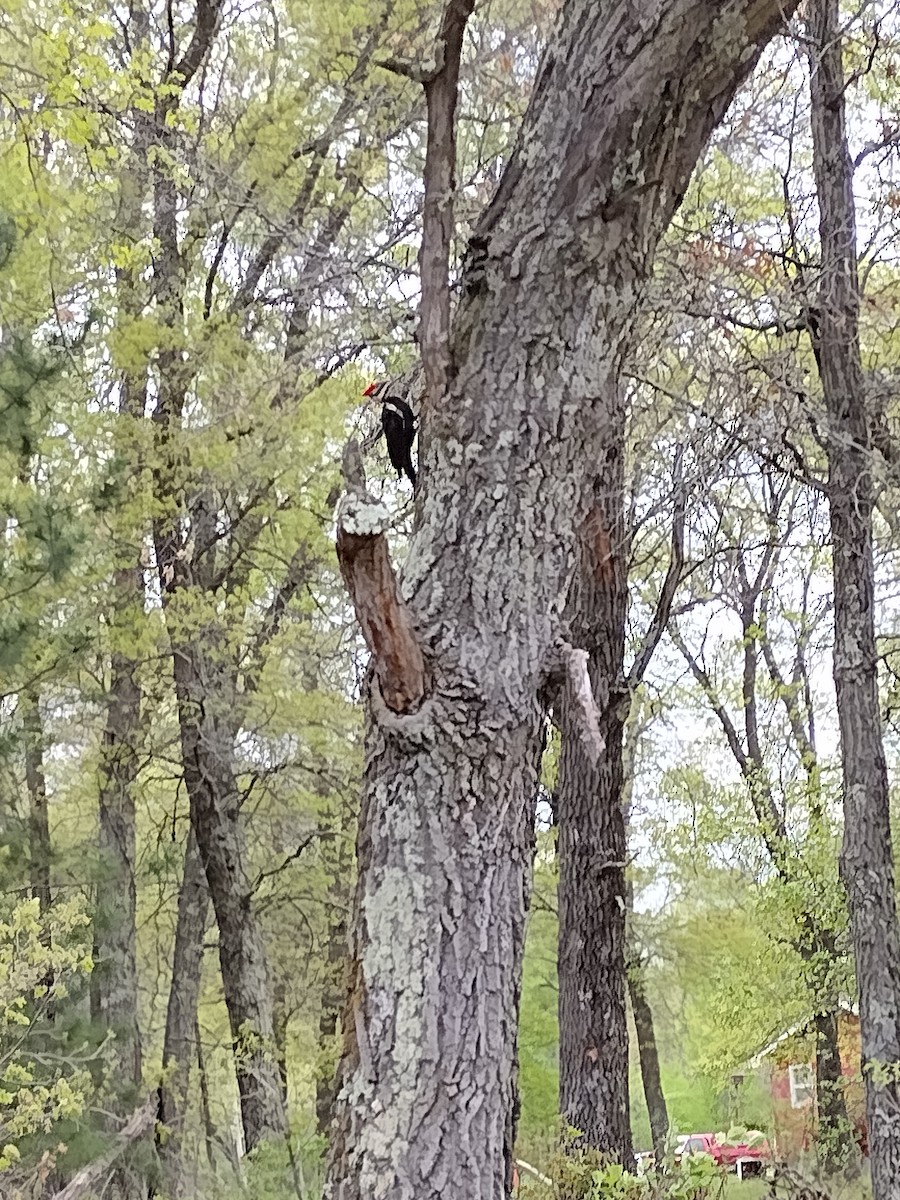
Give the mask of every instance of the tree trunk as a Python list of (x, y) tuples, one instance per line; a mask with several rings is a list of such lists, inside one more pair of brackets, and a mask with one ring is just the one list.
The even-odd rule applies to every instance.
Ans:
[(290, 1013), (287, 1002), (287, 990), (284, 981), (278, 980), (273, 989), (273, 1036), (283, 1105), (287, 1112), (289, 1087), (287, 1044)]
[(817, 1013), (814, 1023), (816, 1042), (816, 1102), (818, 1133), (816, 1147), (820, 1164), (827, 1173), (832, 1174), (847, 1166), (857, 1154), (848, 1115), (844, 1090), (847, 1081), (843, 1077), (838, 1037), (838, 1016), (836, 1010)]
[(352, 897), (350, 886), (353, 868), (348, 842), (349, 830), (339, 828), (335, 837), (327, 837), (322, 841), (323, 853), (331, 873), (328, 895), (329, 910), (327, 914), (328, 927), (326, 957), (320, 1004), (318, 1044), (321, 1058), (316, 1083), (316, 1118), (318, 1131), (327, 1136), (331, 1123), (335, 1094), (335, 1069), (338, 1052), (336, 1041), (341, 1013), (347, 996), (348, 952), (348, 912)]
[[(191, 821), (219, 930), (219, 954), (225, 999), (229, 1014), (246, 1150), (250, 1151), (265, 1138), (282, 1138), (287, 1131), (274, 1043), (272, 998), (262, 931), (253, 908), (233, 756), (238, 722), (237, 670), (228, 642), (228, 632), (218, 619), (217, 608), (222, 593), (216, 581), (216, 551), (221, 539), (219, 509), (202, 470), (192, 484), (189, 499), (185, 494), (184, 448), (180, 443), (182, 415), (194, 366), (184, 356), (185, 261), (179, 244), (178, 191), (162, 156), (153, 173), (154, 236), (159, 247), (154, 262), (153, 289), (164, 333), (157, 355), (158, 389), (152, 417), (157, 438), (154, 489), (162, 514), (154, 523), (153, 537), (164, 613), (171, 646), (185, 785), (189, 797)], [(154, 117), (156, 143), (165, 147), (167, 122), (179, 101), (183, 71), (167, 90), (158, 92)], [(191, 60), (197, 70), (214, 36), (220, 0), (211, 0), (197, 26), (198, 56)], [(183, 618), (190, 606), (205, 616), (199, 629)], [(228, 583), (237, 584), (234, 571)]]
[[(138, 767), (137, 740), (140, 734), (141, 694), (134, 661), (119, 653), (113, 653), (100, 772), (98, 841), (101, 861), (96, 884), (95, 934), (98, 957), (96, 969), (101, 1020), (115, 1035), (114, 1050), (121, 1081), (139, 1087), (141, 1080), (141, 1042), (138, 1021), (138, 989), (136, 947), (136, 890), (135, 867), (136, 844), (134, 790)], [(144, 595), (141, 569), (137, 566), (116, 571), (116, 599), (134, 601)]]
[[(40, 935), (42, 944), (50, 949), (52, 942), (49, 916), (52, 902), (51, 881), (52, 846), (49, 825), (48, 799), (44, 763), (44, 733), (38, 698), (30, 691), (19, 695), (18, 703), (23, 729), (26, 785), (29, 804), (28, 827), (30, 889), (32, 898), (37, 900), (43, 924)], [(54, 981), (52, 966), (45, 973), (42, 982), (48, 993), (42, 1011), (48, 1021), (53, 1022), (55, 1018), (55, 1005), (49, 997)]]
[(186, 790), (190, 800), (192, 826), (206, 876), (219, 932), (219, 955), (226, 1004), (229, 1014), (246, 1149), (251, 1151), (262, 1139), (284, 1137), (286, 1122), (274, 1037), (272, 997), (261, 928), (252, 907), (250, 883), (246, 869), (246, 845), (240, 810), (240, 794), (233, 771), (233, 709), (226, 706), (227, 688), (222, 685), (221, 672), (196, 644), (172, 646)]
[(183, 1159), (182, 1140), (186, 1117), (191, 1066), (195, 1051), (194, 1041), (210, 895), (193, 829), (188, 837), (178, 909), (163, 1051), (164, 1080), (159, 1088), (159, 1120), (165, 1127), (165, 1137), (158, 1139), (158, 1148), (173, 1200), (192, 1194)]
[(620, 403), (607, 429), (608, 443), (600, 457), (605, 473), (596, 486), (595, 503), (587, 522), (580, 569), (571, 597), (570, 637), (588, 651), (593, 692), (603, 718), (600, 729), (606, 746), (598, 761), (593, 761), (577, 722), (562, 702), (562, 747), (557, 794), (559, 870), (558, 1002), (560, 1049), (560, 1109), (568, 1125), (579, 1131), (584, 1141), (624, 1165), (632, 1164), (629, 1092), (629, 1046), (626, 1003), (625, 946), (626, 891), (625, 876), (626, 838), (622, 806), (623, 764), (622, 680), (627, 609), (624, 504), (625, 413)]
[[(109, 656), (105, 722), (98, 773), (98, 838), (99, 868), (96, 879), (94, 929), (96, 964), (91, 981), (93, 1009), (98, 1020), (115, 1034), (114, 1049), (121, 1095), (117, 1106), (120, 1117), (133, 1106), (142, 1077), (142, 1052), (138, 1013), (138, 985), (136, 943), (136, 832), (135, 789), (140, 763), (142, 700), (138, 661), (122, 651), (121, 646), (134, 643), (144, 615), (145, 583), (141, 559), (141, 529), (129, 529), (113, 575), (107, 617), (112, 646)], [(119, 187), (117, 224), (137, 244), (148, 231), (144, 211), (149, 185), (146, 159), (151, 136), (146, 114), (135, 107), (130, 114), (134, 126), (133, 144)], [(114, 433), (116, 448), (132, 454), (135, 432), (143, 422), (147, 393), (147, 363), (125, 373), (120, 383), (118, 412)], [(126, 326), (141, 318), (148, 294), (137, 267), (118, 267), (116, 273), (116, 302), (120, 321)], [(135, 47), (145, 47), (149, 36), (149, 17), (144, 7), (137, 3), (129, 13), (129, 32)], [(139, 1189), (122, 1168), (116, 1172), (120, 1192)]]
[(828, 418), (829, 495), (833, 551), (835, 626), (834, 673), (842, 752), (844, 823), (841, 875), (847, 892), (860, 1002), (860, 1021), (873, 1197), (882, 1200), (895, 1196), (900, 1172), (900, 1079), (900, 949), (892, 856), (888, 782), (881, 727), (874, 618), (873, 513), (873, 449), (865, 399), (858, 330), (859, 294), (852, 163), (846, 137), (841, 30), (838, 0), (815, 0), (810, 9), (812, 119), (814, 166), (820, 214), (822, 269), (818, 307), (809, 317)]
[(629, 957), (627, 975), (629, 994), (636, 1031), (643, 1088), (649, 1118), (653, 1151), (658, 1162), (663, 1160), (669, 1129), (669, 1118), (661, 1081), (659, 1061), (652, 1010), (646, 994), (643, 964), (634, 947), (629, 947)]
[(22, 693), (18, 703), (22, 722), (24, 739), (26, 784), (29, 800), (29, 868), (32, 898), (38, 900), (41, 917), (47, 919), (51, 905), (51, 846), (43, 749), (43, 730), (38, 700), (34, 695)]
[[(668, 1110), (661, 1082), (660, 1064), (652, 1009), (647, 996), (643, 956), (634, 925), (634, 888), (632, 880), (626, 875), (625, 949), (627, 986), (636, 1031), (643, 1092), (648, 1111), (653, 1151), (658, 1163), (664, 1158), (669, 1129)], [(641, 727), (638, 703), (633, 703), (623, 743), (623, 786), (622, 811), (626, 832), (626, 846), (630, 841), (630, 832), (634, 778)]]
[[(476, 739), (470, 732), (463, 755), (454, 736), (447, 744), (428, 738), (433, 774), (410, 770), (403, 757), (405, 739), (372, 731), (369, 741), (370, 762), (390, 760), (397, 790), (366, 796), (378, 815), (362, 814), (352, 992), (343, 1018), (344, 1048), (340, 1080), (345, 1089), (333, 1128), (332, 1171), (343, 1170), (350, 1178), (332, 1185), (331, 1195), (373, 1197), (504, 1196), (511, 1148), (509, 1122), (515, 1103), (514, 1051), (521, 958), (532, 851), (533, 800), (537, 790), (540, 729), (509, 733), (493, 728)], [(496, 783), (510, 799), (498, 813), (483, 802)], [(352, 1086), (355, 1104), (345, 1103)]]
[(405, 567), (403, 602), (427, 664), (426, 695), (420, 706), (382, 695), (377, 679), (390, 678), (396, 662), (378, 661), (367, 699), (369, 724), (353, 946), (353, 992), (347, 1015), (334, 1140), (326, 1194), (334, 1200), (436, 1200), (449, 1192), (490, 1200), (504, 1198), (515, 1100), (515, 1032), (525, 912), (530, 880), (532, 826), (547, 690), (556, 681), (572, 563), (594, 501), (594, 478), (619, 401), (618, 376), (632, 316), (658, 239), (676, 208), (706, 139), (789, 6), (774, 0), (740, 0), (727, 8), (707, 0), (659, 0), (650, 12), (621, 0), (570, 0), (564, 5), (517, 144), (494, 199), (473, 235), (456, 322), (449, 394), (421, 417), (426, 426), (415, 527)]

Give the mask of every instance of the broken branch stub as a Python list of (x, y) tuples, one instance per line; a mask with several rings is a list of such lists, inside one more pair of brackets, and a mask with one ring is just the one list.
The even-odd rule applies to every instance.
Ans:
[(409, 613), (400, 596), (384, 530), (389, 517), (385, 508), (363, 493), (351, 492), (343, 497), (338, 509), (336, 546), (340, 569), (373, 661), (375, 673), (385, 704), (397, 714), (408, 713), (416, 709), (425, 696), (425, 661), (414, 633)]

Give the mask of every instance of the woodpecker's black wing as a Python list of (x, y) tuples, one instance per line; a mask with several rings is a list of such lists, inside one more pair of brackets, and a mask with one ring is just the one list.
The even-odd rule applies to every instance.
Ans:
[(400, 476), (404, 471), (415, 489), (416, 483), (416, 473), (412, 464), (411, 449), (415, 434), (415, 422), (412, 410), (406, 401), (394, 396), (387, 396), (383, 403), (381, 419), (390, 461)]

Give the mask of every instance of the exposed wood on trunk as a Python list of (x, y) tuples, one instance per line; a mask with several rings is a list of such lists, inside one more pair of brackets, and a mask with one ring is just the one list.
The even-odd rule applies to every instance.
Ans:
[(578, 537), (594, 498), (597, 467), (621, 408), (618, 377), (635, 310), (660, 236), (681, 199), (698, 156), (737, 88), (793, 5), (773, 0), (738, 0), (725, 11), (710, 0), (659, 0), (650, 14), (626, 0), (568, 0), (561, 10), (520, 134), (495, 198), (475, 230), (453, 332), (454, 372), (439, 412), (426, 407), (421, 492), (401, 590), (429, 670), (428, 701), (410, 715), (393, 714), (374, 687), (369, 691), (366, 777), (359, 838), (359, 877), (353, 941), (356, 977), (326, 1194), (333, 1200), (435, 1200), (449, 1192), (498, 1200), (506, 1194), (509, 1133), (515, 1113), (515, 1029), (531, 862), (531, 830), (544, 724), (542, 667), (560, 638)]
[(900, 1079), (900, 947), (892, 854), (889, 796), (878, 693), (873, 551), (873, 454), (859, 344), (859, 291), (852, 162), (846, 136), (841, 24), (838, 0), (814, 0), (809, 9), (813, 159), (819, 205), (822, 260), (819, 295), (812, 333), (828, 419), (829, 497), (833, 553), (835, 627), (834, 674), (841, 739), (844, 821), (841, 873), (848, 897), (859, 994), (863, 1067), (865, 1078), (869, 1149), (874, 1200), (894, 1198), (900, 1176)]
[(341, 571), (373, 660), (373, 666), (386, 706), (396, 713), (410, 712), (422, 702), (425, 686), (425, 670), (423, 656), (414, 634), (407, 609), (401, 601), (385, 535), (381, 532), (350, 532), (354, 527), (361, 528), (358, 505), (354, 510), (345, 504), (337, 534), (337, 552)]

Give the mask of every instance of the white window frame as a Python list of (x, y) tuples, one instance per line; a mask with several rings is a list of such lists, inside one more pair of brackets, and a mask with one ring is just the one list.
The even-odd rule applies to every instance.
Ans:
[(790, 1101), (792, 1109), (798, 1109), (810, 1106), (813, 1101), (815, 1090), (815, 1081), (813, 1071), (809, 1064), (793, 1064), (788, 1067), (790, 1094)]

